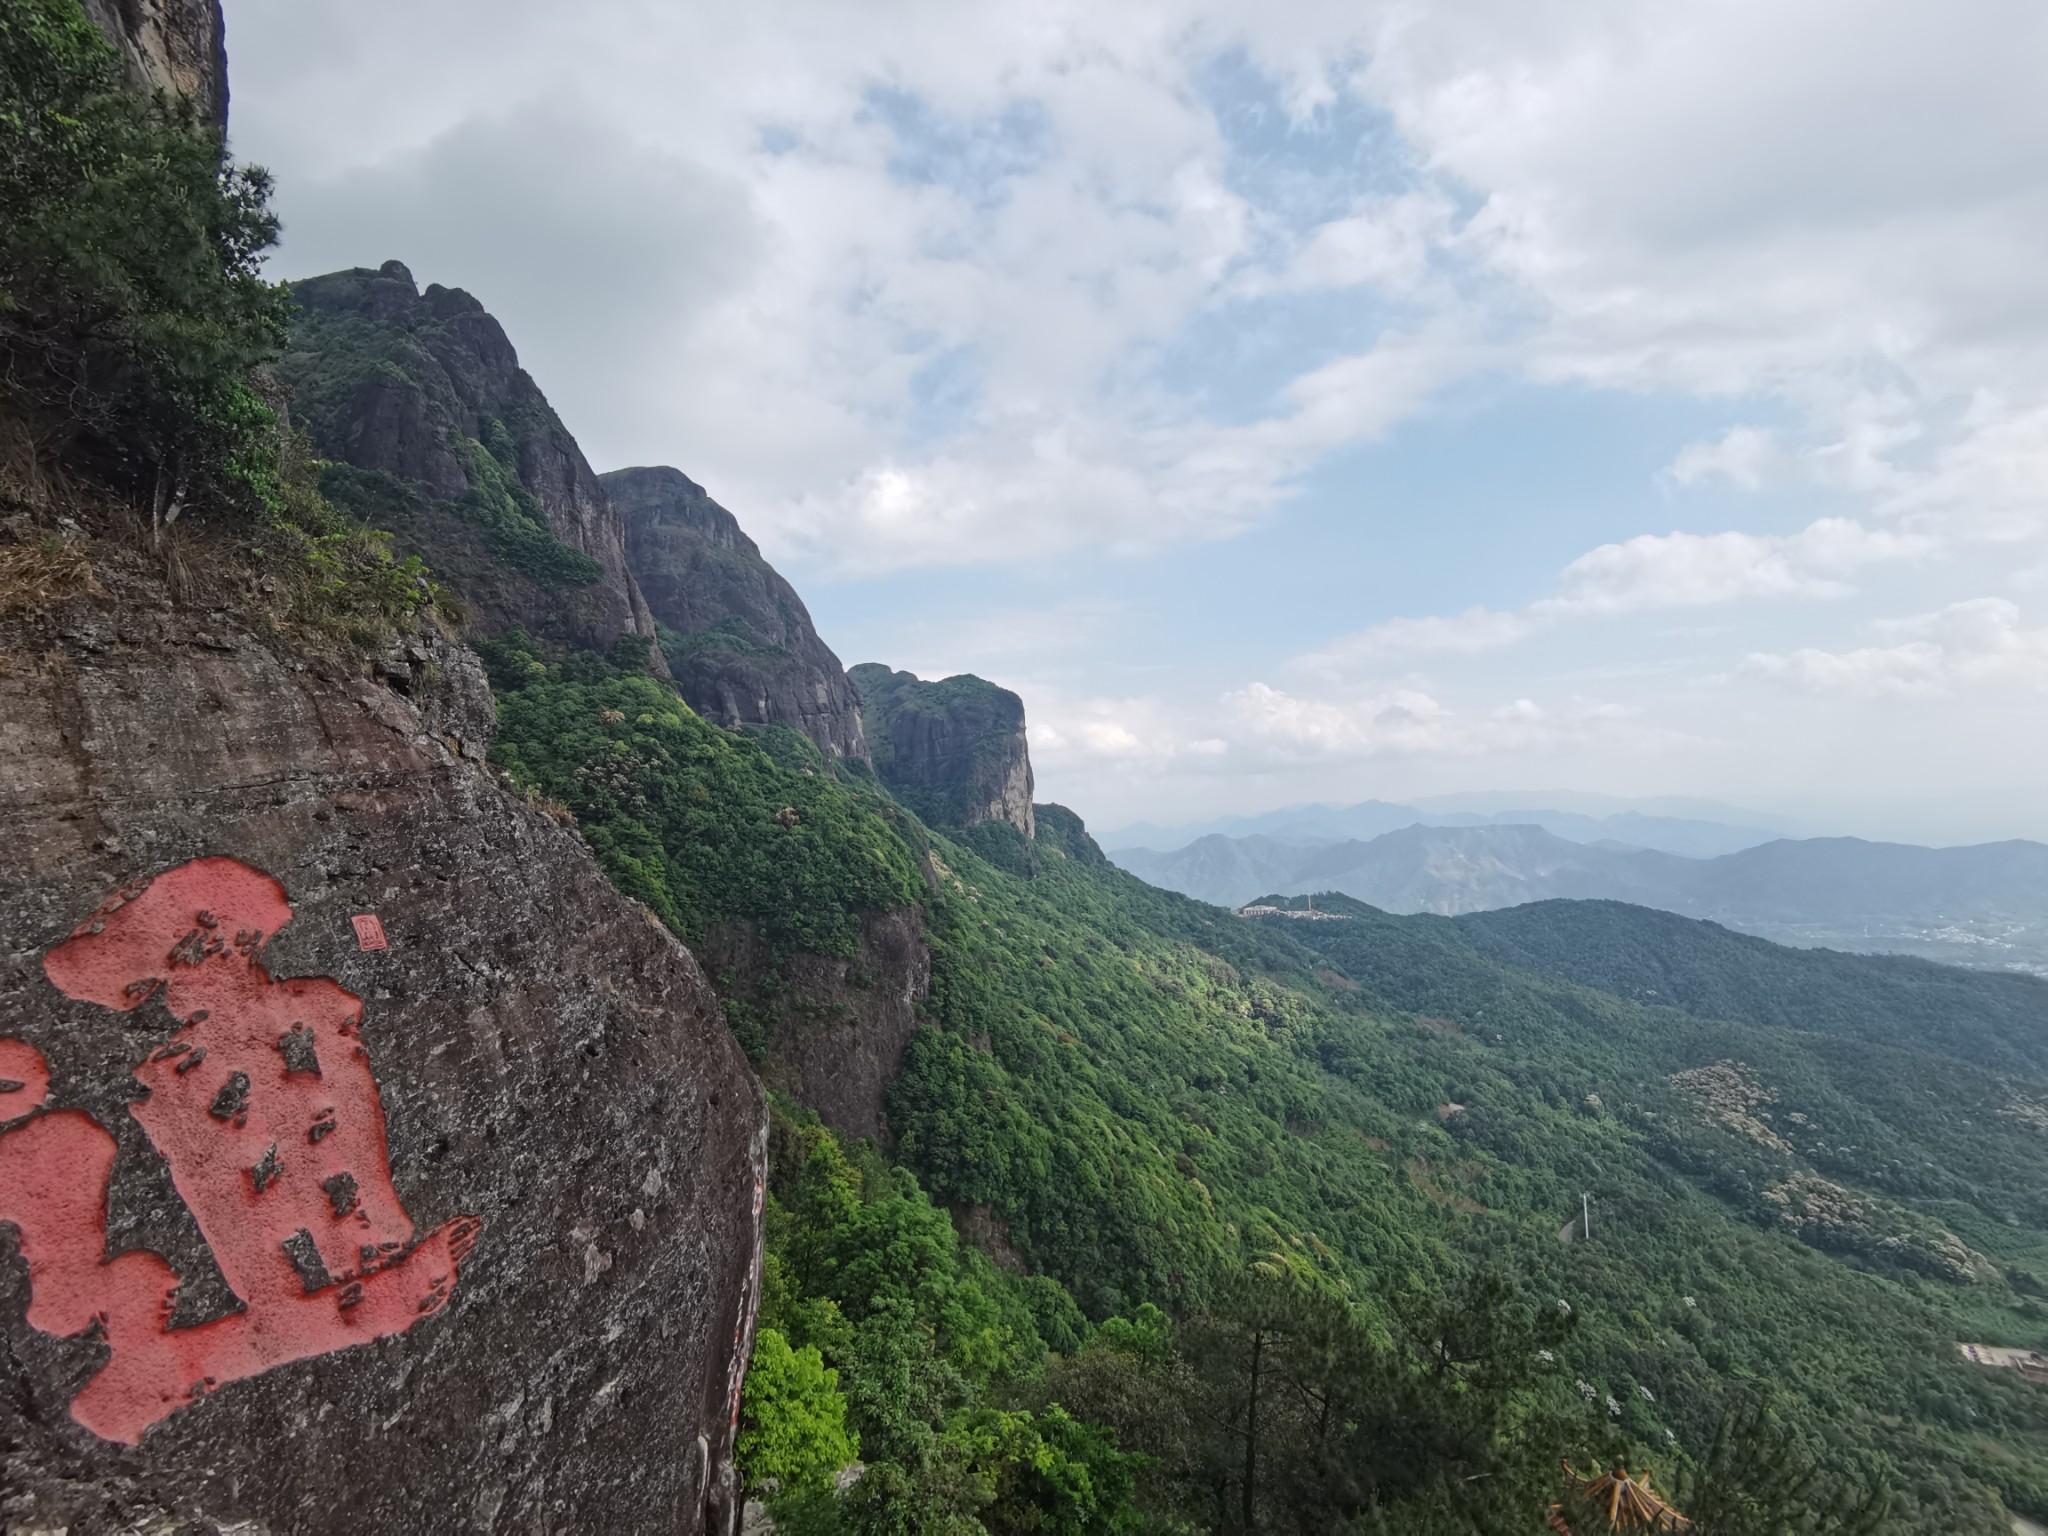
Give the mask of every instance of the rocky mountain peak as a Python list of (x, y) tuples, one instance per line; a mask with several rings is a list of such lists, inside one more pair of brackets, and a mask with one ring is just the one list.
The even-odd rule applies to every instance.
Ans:
[(735, 515), (711, 498), (707, 491), (681, 471), (668, 466), (633, 467), (605, 473), (600, 478), (626, 511), (629, 533), (637, 521), (643, 526), (657, 521), (687, 528), (715, 547), (735, 550), (750, 559), (761, 559), (759, 547), (743, 530)]
[(1035, 835), (1033, 788), (1023, 702), (1017, 694), (968, 673), (930, 683), (880, 664), (866, 662), (849, 673), (860, 692), (876, 771), (893, 792), (929, 823), (939, 827), (969, 828), (991, 822), (1007, 823), (1028, 839)]
[(322, 488), (367, 521), (390, 529), (476, 609), (487, 632), (520, 626), (537, 636), (607, 652), (626, 636), (646, 641), (650, 668), (666, 675), (652, 616), (627, 565), (625, 527), (575, 440), (524, 368), (502, 326), (471, 293), (432, 283), (421, 291), (408, 267), (396, 260), (307, 279), (292, 285), (300, 311), (278, 373), (296, 394), (291, 409), (322, 455), (339, 464)]
[(768, 563), (734, 516), (676, 468), (659, 466), (622, 469), (600, 477), (624, 524), (628, 564), (658, 624), (662, 649), (684, 699), (705, 718), (730, 727), (786, 725), (805, 733), (828, 759), (870, 759), (859, 698), (836, 655), (822, 642), (796, 590)]

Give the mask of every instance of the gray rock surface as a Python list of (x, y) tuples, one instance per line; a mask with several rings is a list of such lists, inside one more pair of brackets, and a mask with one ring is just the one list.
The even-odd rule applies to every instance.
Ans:
[(86, 16), (122, 51), (131, 87), (145, 93), (160, 90), (191, 101), (205, 119), (224, 127), (228, 117), (228, 84), (224, 18), (219, 0), (80, 0)]
[[(127, 1013), (65, 995), (44, 972), (45, 957), (114, 892), (206, 856), (229, 856), (280, 881), (294, 911), (260, 952), (272, 978), (327, 977), (357, 997), (395, 1196), (419, 1235), (475, 1219), (474, 1249), (404, 1330), (232, 1379), (149, 1424), (133, 1447), (87, 1431), (70, 1408), (108, 1353), (89, 1330), (37, 1328), (19, 1229), (0, 1221), (0, 1517), (6, 1530), (728, 1532), (737, 1520), (730, 1424), (757, 1298), (765, 1105), (698, 966), (682, 945), (612, 887), (573, 832), (510, 794), (482, 762), (493, 714), (474, 655), (432, 637), (397, 645), (367, 664), (290, 654), (262, 640), (233, 610), (175, 608), (141, 557), (106, 542), (93, 548), (101, 592), (37, 616), (0, 614), (0, 778), (9, 836), (0, 869), (0, 1039), (35, 1049), (50, 1067), (49, 1106), (23, 1116), (19, 1080), (1, 1084), (0, 1201), (21, 1202), (21, 1133), (67, 1110), (86, 1113), (117, 1144), (106, 1208), (106, 1252), (159, 1254), (182, 1282), (174, 1313), (181, 1327), (234, 1313), (219, 1224), (202, 1233), (187, 1164), (155, 1144), (129, 1107), (144, 1093), (134, 1074), (180, 1026), (156, 996)], [(389, 948), (362, 949), (356, 916), (376, 916)], [(364, 1258), (366, 1278), (427, 1253)]]
[(876, 771), (893, 792), (931, 826), (968, 829), (989, 822), (1007, 823), (1028, 839), (1034, 835), (1033, 786), (1023, 703), (1017, 694), (967, 673), (932, 682), (869, 662), (856, 667), (849, 674), (862, 695), (868, 737)]
[(629, 564), (655, 618), (671, 635), (663, 637), (667, 659), (682, 695), (700, 715), (724, 726), (787, 725), (804, 732), (828, 759), (869, 759), (858, 695), (836, 655), (821, 640), (797, 591), (767, 562), (732, 514), (679, 471), (668, 467), (638, 467), (608, 473), (600, 477), (625, 523)]

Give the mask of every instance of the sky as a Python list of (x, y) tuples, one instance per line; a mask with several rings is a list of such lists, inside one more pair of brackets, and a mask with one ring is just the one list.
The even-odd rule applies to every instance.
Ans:
[(234, 151), (277, 174), (281, 278), (397, 259), (486, 303), (597, 468), (674, 463), (733, 511), (800, 591), (842, 660), (990, 677), (1024, 696), (1040, 792), (1102, 827), (1500, 789), (1702, 796), (1800, 814), (1830, 829), (1941, 842), (2048, 832), (2048, 96), (2048, 9), (2026, 0), (1460, 0), (987, 0), (685, 0), (227, 0)]

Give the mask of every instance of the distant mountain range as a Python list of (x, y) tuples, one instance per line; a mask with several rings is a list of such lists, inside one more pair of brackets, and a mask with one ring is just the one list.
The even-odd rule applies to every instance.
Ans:
[(1138, 824), (1104, 836), (1105, 847), (1173, 851), (1217, 834), (1234, 840), (1265, 838), (1297, 846), (1321, 846), (1353, 839), (1363, 840), (1415, 826), (1461, 827), (1503, 825), (1538, 826), (1558, 837), (1576, 843), (1615, 842), (1698, 858), (1732, 852), (1803, 831), (1799, 826), (1777, 817), (1711, 801), (1689, 800), (1626, 802), (1597, 796), (1552, 794), (1536, 805), (1503, 796), (1448, 796), (1409, 805), (1372, 800), (1349, 806), (1296, 806), (1254, 817), (1231, 817), (1180, 828)]
[(1848, 838), (1772, 839), (1702, 858), (1613, 838), (1574, 841), (1538, 824), (1409, 825), (1374, 836), (1317, 843), (1267, 835), (1236, 837), (1210, 834), (1169, 852), (1126, 848), (1110, 853), (1118, 864), (1154, 884), (1233, 907), (1265, 894), (1292, 897), (1333, 890), (1393, 913), (1469, 914), (1555, 898), (1616, 900), (1706, 919), (1786, 943), (1870, 952), (1906, 953), (1968, 965), (2048, 971), (2048, 845), (2018, 840), (1956, 848), (1929, 848)]

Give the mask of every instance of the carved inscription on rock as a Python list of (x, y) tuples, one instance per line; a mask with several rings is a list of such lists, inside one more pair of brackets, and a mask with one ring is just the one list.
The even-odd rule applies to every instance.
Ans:
[(265, 943), (292, 915), (280, 882), (229, 857), (194, 860), (118, 893), (44, 958), (45, 975), (64, 995), (126, 1013), (158, 998), (180, 1026), (133, 1070), (146, 1093), (129, 1108), (159, 1153), (243, 1309), (193, 1327), (170, 1328), (180, 1276), (150, 1251), (106, 1254), (107, 1197), (117, 1142), (86, 1113), (45, 1107), (51, 1084), (43, 1056), (23, 1040), (0, 1038), (0, 1222), (15, 1226), (32, 1287), (27, 1322), (58, 1337), (95, 1331), (110, 1355), (72, 1401), (72, 1417), (103, 1439), (135, 1444), (150, 1425), (235, 1380), (408, 1330), (446, 1304), (482, 1224), (465, 1216), (418, 1236), (391, 1183), (381, 1102), (361, 1034), (362, 1001), (326, 977), (272, 980), (259, 959)]

